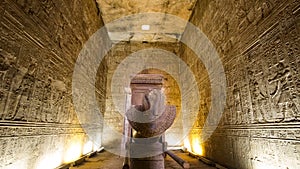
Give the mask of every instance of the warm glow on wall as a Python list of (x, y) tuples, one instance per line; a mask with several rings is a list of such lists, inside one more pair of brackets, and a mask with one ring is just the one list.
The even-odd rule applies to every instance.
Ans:
[(201, 144), (199, 140), (199, 138), (193, 138), (192, 141), (192, 150), (195, 154), (199, 155), (203, 155), (203, 150)]
[(187, 151), (191, 152), (192, 151), (191, 148), (190, 142), (188, 138), (185, 138), (184, 141), (184, 146), (187, 150)]
[(187, 150), (188, 151), (194, 153), (198, 155), (202, 155), (200, 156), (204, 155), (204, 154), (201, 142), (200, 143), (200, 138), (196, 136), (195, 136), (191, 138), (191, 143), (190, 140), (188, 138), (184, 139), (184, 146)]
[(82, 154), (81, 155), (82, 146), (81, 142), (74, 142), (76, 143), (71, 143), (65, 154), (64, 158), (64, 162), (67, 163), (71, 162), (78, 159)]
[(52, 169), (58, 166), (62, 163), (62, 156), (61, 152), (54, 152), (56, 153), (48, 154), (47, 155), (42, 157), (38, 163), (36, 167), (36, 169), (42, 169), (40, 168), (47, 169)]
[(84, 146), (83, 149), (83, 153), (84, 155), (91, 152), (92, 150), (93, 152), (93, 146), (94, 148), (92, 141), (87, 141)]

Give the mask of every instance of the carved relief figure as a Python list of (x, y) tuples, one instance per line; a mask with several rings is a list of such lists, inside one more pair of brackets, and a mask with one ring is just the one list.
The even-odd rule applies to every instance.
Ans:
[[(21, 68), (20, 70), (16, 70), (8, 73), (12, 76), (6, 76), (7, 80), (6, 81), (10, 84), (9, 91), (7, 96), (5, 105), (4, 110), (4, 119), (7, 120), (12, 120), (16, 114), (17, 106), (18, 105), (23, 92), (20, 88), (22, 81), (24, 77), (27, 72), (27, 69), (25, 68)], [(14, 69), (13, 67), (12, 69)]]
[(257, 1), (258, 0), (254, 1), (237, 0), (235, 1), (236, 15), (239, 21), (239, 25), (238, 27), (240, 31), (243, 31), (244, 30), (252, 23), (256, 25), (259, 21), (268, 16), (271, 11), (273, 6), (271, 2), (269, 0)]
[(12, 73), (13, 75), (15, 70), (12, 66), (14, 65), (16, 58), (13, 56), (9, 54), (4, 51), (0, 51), (0, 91), (0, 119), (3, 119), (5, 115), (4, 110), (9, 89), (11, 80), (10, 77), (12, 77)]
[[(256, 78), (253, 71), (252, 70), (248, 70), (250, 71), (248, 72), (250, 80), (249, 79), (250, 91), (252, 94), (252, 104), (253, 108), (252, 117), (252, 123), (255, 123), (266, 122), (266, 120), (265, 113), (266, 113), (265, 109), (264, 109), (267, 102), (266, 96), (266, 94), (267, 96), (265, 87), (262, 82), (262, 79), (258, 80)], [(261, 72), (260, 74), (262, 74)]]
[(250, 117), (251, 112), (253, 112), (251, 101), (251, 98), (249, 92), (249, 86), (246, 82), (243, 87), (240, 88), (241, 98), (242, 114), (242, 124), (246, 124), (250, 123), (251, 120)]
[(292, 121), (296, 120), (298, 110), (297, 109), (296, 104), (292, 98), (292, 96), (289, 91), (290, 86), (289, 81), (291, 74), (288, 66), (285, 66), (283, 62), (279, 62), (276, 66), (276, 69), (275, 69), (277, 73), (272, 77), (268, 79), (269, 85), (269, 89), (274, 89), (270, 91), (270, 97), (272, 102), (272, 106), (276, 106), (279, 110), (278, 115), (283, 117), (281, 119), (276, 121)]
[(35, 71), (36, 64), (35, 63), (30, 65), (27, 72), (24, 77), (20, 86), (20, 89), (22, 92), (20, 100), (18, 104), (15, 116), (14, 115), (13, 120), (28, 120), (31, 114), (29, 113), (32, 113), (28, 111), (30, 106), (30, 102), (32, 91), (32, 90), (34, 83), (35, 80), (34, 79), (33, 74)]
[(233, 92), (234, 102), (234, 109), (235, 109), (234, 113), (236, 113), (235, 124), (239, 124), (243, 123), (242, 114), (243, 116), (242, 108), (242, 104), (241, 100), (240, 91), (237, 86), (235, 83), (233, 91), (232, 94)]
[(44, 122), (53, 122), (52, 120), (52, 116), (51, 112), (52, 114), (50, 107), (51, 109), (51, 97), (50, 99), (52, 88), (51, 90), (51, 85), (52, 79), (49, 77), (45, 85), (44, 86), (44, 93), (42, 99), (42, 103), (43, 103), (42, 107), (42, 111), (41, 114), (42, 112), (41, 120)]
[(252, 71), (248, 71), (251, 78), (249, 83), (251, 88), (253, 109), (253, 123), (276, 122), (287, 122), (294, 121), (298, 120), (298, 111), (297, 104), (291, 92), (290, 92), (292, 77), (291, 72), (289, 66), (284, 65), (284, 61), (277, 62), (277, 64), (270, 68), (268, 77), (264, 80), (263, 72), (255, 75)]
[(234, 1), (234, 2), (236, 10), (236, 16), (238, 24), (238, 29), (239, 31), (243, 31), (249, 24), (249, 22), (246, 17), (247, 15), (248, 8), (246, 3), (248, 2), (244, 0), (238, 0)]
[(236, 14), (238, 17), (239, 18), (243, 18), (245, 17), (247, 13), (246, 4), (245, 0), (235, 0), (234, 2), (236, 10)]
[(52, 87), (53, 91), (51, 93), (51, 108), (53, 116), (53, 122), (58, 122), (62, 113), (65, 113), (61, 111), (63, 111), (63, 106), (65, 97), (64, 96), (64, 92), (57, 89), (58, 88)]
[(228, 102), (226, 102), (226, 104), (223, 115), (224, 120), (223, 121), (224, 125), (230, 125), (231, 124), (231, 120), (232, 116), (231, 118), (232, 114), (231, 116), (230, 103)]
[(32, 93), (32, 100), (30, 106), (31, 117), (30, 121), (36, 121), (40, 122), (41, 120), (41, 114), (42, 102), (40, 98), (44, 95), (42, 88), (43, 90), (43, 82), (39, 80), (36, 80), (36, 81), (33, 88)]
[(20, 96), (20, 99), (16, 109), (15, 115), (13, 118), (13, 120), (22, 120), (22, 121), (26, 120), (26, 117), (30, 116), (26, 113), (30, 113), (28, 111), (30, 104), (30, 96), (32, 87), (34, 83), (34, 82), (33, 78), (27, 75), (25, 75), (25, 76), (20, 87), (20, 89), (22, 92)]

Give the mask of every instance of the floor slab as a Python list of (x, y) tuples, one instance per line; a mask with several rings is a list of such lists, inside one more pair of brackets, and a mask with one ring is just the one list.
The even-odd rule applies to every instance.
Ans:
[[(86, 162), (78, 166), (71, 167), (70, 169), (120, 169), (122, 168), (123, 160), (124, 158), (106, 151), (104, 151), (90, 158), (86, 159)], [(172, 152), (186, 161), (190, 163), (190, 169), (215, 169), (215, 167), (210, 166), (192, 157), (188, 156), (188, 154), (180, 151), (172, 151)], [(165, 160), (165, 169), (181, 169), (181, 166), (174, 161), (173, 159), (168, 156), (167, 156)]]

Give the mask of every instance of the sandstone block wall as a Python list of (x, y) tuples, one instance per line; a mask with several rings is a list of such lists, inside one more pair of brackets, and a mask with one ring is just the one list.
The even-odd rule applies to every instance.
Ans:
[[(165, 87), (168, 104), (175, 105), (179, 109), (176, 121), (167, 135), (167, 139), (172, 145), (188, 128), (185, 123), (194, 117), (182, 116), (180, 109), (183, 103), (191, 106), (200, 101), (198, 116), (188, 137), (192, 150), (229, 168), (290, 168), (300, 168), (300, 147), (299, 116), (300, 108), (299, 91), (300, 87), (299, 74), (300, 70), (299, 43), (300, 4), (298, 0), (199, 0), (196, 4), (190, 22), (200, 28), (211, 41), (217, 50), (225, 69), (227, 98), (225, 109), (220, 124), (210, 139), (204, 143), (198, 142), (211, 105), (211, 90), (209, 75), (204, 65), (188, 47), (180, 43), (160, 42), (153, 43), (131, 42), (122, 42), (114, 46), (110, 52), (102, 61), (97, 73), (96, 94), (100, 110), (106, 122), (116, 131), (122, 132), (123, 118), (115, 108), (111, 95), (112, 77), (116, 69), (126, 57), (135, 52), (150, 48), (166, 50), (180, 57), (189, 67), (196, 78), (201, 100), (196, 100), (194, 92), (185, 93), (181, 101), (177, 81), (167, 72), (155, 69), (148, 72), (165, 74), (166, 80)], [(68, 0), (49, 1), (27, 0), (1, 0), (0, 5), (0, 147), (0, 168), (52, 168), (69, 161), (91, 150), (92, 146), (76, 115), (72, 99), (72, 75), (75, 62), (82, 47), (91, 35), (104, 25), (95, 1), (89, 0), (72, 1)], [(112, 141), (121, 137), (113, 138), (111, 133), (102, 133), (102, 124), (89, 126), (93, 136), (98, 139), (100, 144), (102, 139), (109, 143), (120, 144)], [(190, 79), (188, 70), (174, 62), (165, 60), (166, 69), (177, 71), (182, 81)], [(193, 36), (185, 32), (182, 37), (197, 44)], [(106, 34), (102, 43), (106, 49), (110, 47), (109, 40)], [(90, 106), (88, 101), (83, 99), (80, 106), (84, 109)], [(183, 83), (184, 92), (194, 87)], [(121, 80), (113, 85), (123, 87)], [(134, 65), (139, 65), (140, 60), (133, 60)], [(91, 84), (87, 79), (87, 85)]]
[[(300, 137), (299, 129), (300, 97), (299, 93), (300, 85), (299, 77), (300, 68), (299, 35), (300, 3), (296, 0), (260, 0), (212, 1), (204, 0), (197, 2), (190, 21), (201, 29), (213, 43), (219, 54), (224, 66), (227, 80), (227, 99), (224, 113), (218, 128), (207, 142), (200, 144), (204, 156), (230, 168), (246, 169), (251, 168), (300, 168)], [(203, 121), (199, 119), (190, 134), (190, 139), (201, 136)], [(193, 56), (193, 52), (183, 45), (182, 58)], [(202, 73), (206, 69), (199, 67), (191, 67), (195, 72)], [(209, 99), (201, 101), (201, 105), (209, 105)], [(204, 77), (199, 83), (210, 83)], [(188, 65), (195, 62), (186, 58)], [(184, 37), (192, 39), (189, 34), (185, 33)]]
[[(45, 1), (31, 0), (27, 1), (17, 0), (1, 0), (0, 5), (0, 117), (0, 168), (54, 168), (79, 156), (92, 150), (92, 146), (86, 134), (79, 124), (72, 101), (72, 76), (74, 65), (80, 50), (89, 37), (103, 25), (95, 2), (91, 0), (77, 1)], [(99, 80), (105, 81), (97, 85), (100, 108), (104, 106), (106, 77), (102, 73), (106, 71), (105, 62), (99, 70)], [(95, 137), (101, 138), (101, 125), (95, 127)]]
[[(132, 41), (130, 42), (123, 41), (125, 42), (120, 42), (113, 47), (110, 52), (107, 56), (108, 63), (107, 86), (106, 90), (107, 92), (106, 109), (104, 117), (106, 125), (110, 127), (117, 132), (122, 133), (123, 125), (123, 118), (122, 114), (124, 113), (125, 109), (125, 103), (121, 102), (121, 106), (115, 104), (119, 104), (119, 102), (114, 102), (113, 97), (116, 97), (116, 100), (124, 99), (125, 94), (121, 94), (121, 91), (126, 91), (125, 87), (130, 88), (129, 83), (126, 87), (124, 76), (116, 77), (119, 79), (113, 83), (112, 79), (117, 70), (118, 65), (125, 65), (124, 73), (128, 72), (144, 62), (147, 62), (151, 68), (151, 64), (157, 62), (152, 60), (148, 57), (141, 55), (140, 59), (133, 59), (129, 56), (134, 54), (134, 53), (149, 49), (157, 49), (167, 51), (172, 53), (178, 56), (179, 47), (179, 43), (160, 42), (152, 43), (145, 43)], [(165, 79), (163, 88), (165, 89), (166, 100), (166, 104), (175, 105), (177, 110), (177, 114), (176, 119), (173, 125), (167, 132), (166, 138), (170, 145), (178, 145), (180, 138), (182, 138), (182, 128), (181, 109), (180, 90), (176, 80), (167, 72), (172, 70), (174, 72), (178, 75), (179, 69), (179, 63), (171, 60), (164, 60), (163, 56), (157, 56), (161, 58), (159, 62), (167, 67), (167, 71), (156, 69), (142, 69), (144, 73), (159, 73), (164, 75)], [(109, 131), (103, 136), (106, 146), (116, 146), (116, 144), (121, 144), (121, 138), (115, 135), (111, 135)], [(112, 85), (120, 91), (120, 95), (112, 96)], [(124, 107), (121, 111), (118, 108), (118, 106), (122, 108)], [(128, 56), (128, 60), (124, 61)], [(147, 51), (147, 54), (152, 53)], [(115, 143), (112, 145), (110, 144)]]

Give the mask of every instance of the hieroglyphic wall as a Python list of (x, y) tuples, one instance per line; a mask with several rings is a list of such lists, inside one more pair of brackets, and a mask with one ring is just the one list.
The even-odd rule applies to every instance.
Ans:
[[(94, 1), (42, 1), (32, 0), (28, 1), (10, 0), (4, 0), (0, 2), (0, 168), (54, 168), (66, 161), (72, 160), (72, 153), (74, 146), (80, 151), (74, 150), (73, 155), (77, 156), (85, 151), (83, 145), (88, 142), (88, 138), (79, 124), (72, 102), (72, 76), (74, 64), (83, 45), (93, 33), (99, 29), (103, 24), (100, 18), (98, 9)], [(105, 98), (105, 79), (98, 78), (104, 81), (104, 83), (98, 85), (98, 93), (100, 100)], [(101, 65), (100, 72), (106, 72), (106, 67)], [(99, 130), (99, 126), (95, 126), (95, 132)], [(104, 102), (99, 104), (103, 106)], [(100, 136), (101, 132), (96, 134)]]
[[(296, 0), (273, 1), (267, 0), (260, 1), (256, 0), (247, 1), (243, 0), (229, 1), (231, 0), (219, 1), (199, 1), (196, 5), (190, 21), (204, 32), (216, 48), (223, 63), (227, 82), (227, 97), (225, 110), (218, 128), (210, 139), (201, 145), (203, 149), (203, 155), (210, 159), (231, 168), (300, 168), (300, 135), (299, 131), (300, 123), (299, 115), (300, 111), (299, 78), (300, 67), (299, 34), (300, 3)], [(200, 135), (203, 124), (202, 120), (198, 120), (200, 127), (194, 127), (189, 136)], [(193, 55), (187, 47), (183, 46), (182, 57), (185, 58)], [(200, 104), (209, 104), (210, 100), (204, 102)], [(205, 73), (205, 67), (199, 71)], [(190, 64), (195, 63), (185, 59)], [(188, 34), (182, 35), (189, 38)], [(200, 83), (205, 83), (206, 79)]]

